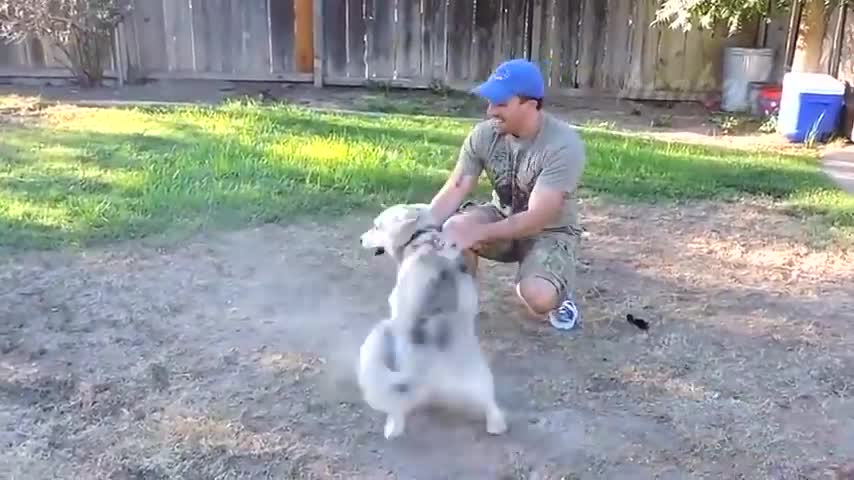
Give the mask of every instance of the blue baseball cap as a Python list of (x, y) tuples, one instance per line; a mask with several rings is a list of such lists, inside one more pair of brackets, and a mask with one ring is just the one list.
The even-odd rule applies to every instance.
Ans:
[(473, 89), (472, 92), (486, 99), (493, 104), (503, 103), (515, 96), (524, 96), (543, 99), (545, 87), (541, 71), (537, 65), (525, 59), (512, 59), (499, 65), (486, 81)]

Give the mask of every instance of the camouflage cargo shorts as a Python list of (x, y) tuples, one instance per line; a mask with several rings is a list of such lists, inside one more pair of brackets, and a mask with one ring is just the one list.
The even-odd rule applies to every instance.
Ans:
[[(556, 288), (559, 298), (563, 298), (567, 293), (571, 293), (575, 286), (576, 264), (576, 251), (579, 237), (568, 232), (558, 231), (544, 231), (534, 236), (522, 239), (493, 242), (482, 246), (474, 252), (480, 257), (503, 263), (519, 263), (516, 278), (516, 284), (525, 278), (539, 277), (548, 281)], [(477, 214), (489, 222), (495, 222), (507, 218), (496, 205), (488, 202), (484, 203), (467, 202), (458, 209), (458, 214)]]

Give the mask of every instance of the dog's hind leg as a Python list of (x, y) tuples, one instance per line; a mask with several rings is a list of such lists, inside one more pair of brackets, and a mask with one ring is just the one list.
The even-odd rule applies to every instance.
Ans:
[(486, 420), (486, 429), (489, 434), (500, 435), (504, 433), (509, 429), (503, 411), (498, 405), (495, 397), (493, 376), (487, 365), (483, 365), (477, 375), (480, 378), (473, 378), (466, 382), (466, 388), (468, 391), (468, 396), (475, 404), (484, 415)]
[(405, 414), (401, 412), (388, 413), (384, 430), (384, 435), (386, 439), (391, 439), (400, 436), (405, 431)]
[(496, 435), (500, 435), (508, 431), (508, 426), (503, 412), (497, 404), (494, 398), (486, 401), (484, 406), (486, 419), (486, 429), (489, 434)]

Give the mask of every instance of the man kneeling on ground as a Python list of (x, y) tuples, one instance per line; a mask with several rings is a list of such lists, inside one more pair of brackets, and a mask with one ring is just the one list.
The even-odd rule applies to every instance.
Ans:
[[(468, 266), (476, 272), (478, 256), (500, 262), (515, 262), (519, 264), (516, 279), (516, 292), (532, 314), (547, 320), (558, 329), (570, 329), (579, 324), (581, 317), (574, 296), (576, 250), (580, 234), (576, 190), (586, 162), (584, 144), (573, 127), (542, 110), (545, 86), (539, 68), (527, 60), (517, 59), (502, 63), (486, 81), (473, 91), (488, 101), (487, 119), (477, 124), (463, 143), (454, 171), (432, 200), (431, 209), (436, 218), (461, 248), (465, 249)], [(475, 187), (480, 174), (485, 170), (493, 188), (492, 201), (481, 204), (463, 201)]]

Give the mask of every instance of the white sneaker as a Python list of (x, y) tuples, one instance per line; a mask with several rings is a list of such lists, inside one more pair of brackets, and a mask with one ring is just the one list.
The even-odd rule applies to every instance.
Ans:
[(562, 330), (570, 330), (581, 326), (581, 316), (577, 307), (573, 301), (568, 298), (556, 309), (549, 313), (549, 321), (553, 327)]

